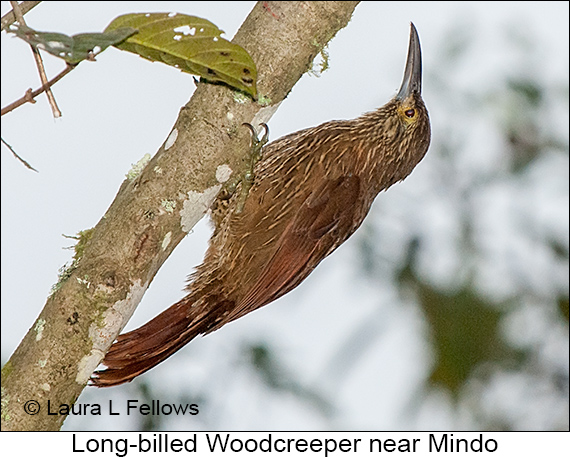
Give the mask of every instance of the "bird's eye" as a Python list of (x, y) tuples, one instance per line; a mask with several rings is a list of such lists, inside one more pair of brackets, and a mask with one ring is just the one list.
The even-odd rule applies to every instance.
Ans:
[(415, 115), (416, 114), (415, 109), (408, 109), (403, 113), (409, 118), (413, 118)]

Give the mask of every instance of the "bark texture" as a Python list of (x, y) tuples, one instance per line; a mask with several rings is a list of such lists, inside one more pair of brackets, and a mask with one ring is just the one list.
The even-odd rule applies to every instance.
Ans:
[(55, 411), (62, 404), (73, 405), (91, 374), (132, 314), (158, 270), (177, 245), (205, 213), (230, 172), (238, 170), (249, 145), (249, 132), (240, 126), (244, 122), (258, 124), (268, 120), (301, 76), (311, 67), (313, 59), (339, 30), (347, 25), (358, 2), (257, 2), (233, 40), (249, 52), (257, 64), (259, 101), (254, 103), (225, 86), (200, 84), (190, 100), (182, 109), (169, 137), (140, 173), (125, 180), (112, 204), (94, 229), (85, 233), (78, 244), (74, 264), (66, 273), (17, 349), (2, 370), (2, 430), (58, 430), (67, 416), (47, 414), (48, 400)]

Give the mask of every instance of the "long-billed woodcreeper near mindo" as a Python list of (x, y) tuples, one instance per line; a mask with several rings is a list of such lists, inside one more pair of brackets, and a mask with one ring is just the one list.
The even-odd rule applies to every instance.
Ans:
[(427, 111), (421, 96), (422, 65), (419, 37), (412, 23), (403, 82), (396, 96), (382, 107), (352, 120), (332, 121), (287, 135), (264, 146), (261, 157), (254, 166), (254, 180), (244, 202), (237, 191), (230, 197), (222, 214), (217, 216), (214, 230), (203, 262), (191, 276), (186, 296), (143, 326), (119, 336), (102, 362), (106, 369), (94, 372), (90, 383), (100, 387), (113, 386), (130, 381), (165, 360), (197, 336), (213, 332), (226, 324), (270, 303), (298, 286), (316, 267), (319, 263), (351, 236), (362, 223), (378, 193), (407, 177), (427, 152), (430, 141), (430, 124)]

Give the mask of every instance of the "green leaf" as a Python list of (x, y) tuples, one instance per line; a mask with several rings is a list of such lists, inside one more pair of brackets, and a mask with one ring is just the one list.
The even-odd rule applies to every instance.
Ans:
[(103, 51), (108, 47), (124, 40), (128, 37), (136, 33), (136, 29), (128, 27), (102, 33), (86, 33), (69, 36), (64, 34), (53, 32), (43, 32), (37, 31), (26, 26), (19, 26), (14, 24), (10, 27), (9, 31), (30, 44), (35, 47), (46, 51), (53, 55), (62, 59), (71, 64), (76, 64), (85, 59), (91, 59)]
[(111, 22), (105, 31), (109, 31), (125, 27), (137, 28), (139, 33), (116, 45), (120, 49), (135, 53), (151, 61), (159, 61), (189, 73), (197, 75), (211, 82), (222, 82), (249, 94), (255, 99), (257, 72), (253, 58), (241, 47), (220, 37), (222, 31), (209, 21), (201, 18), (175, 13), (137, 13), (119, 16)]

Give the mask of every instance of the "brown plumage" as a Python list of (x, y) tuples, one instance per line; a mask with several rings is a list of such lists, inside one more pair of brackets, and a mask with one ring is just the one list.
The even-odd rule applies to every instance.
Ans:
[(430, 125), (427, 111), (421, 97), (421, 52), (416, 29), (412, 24), (407, 62), (403, 82), (398, 94), (383, 107), (353, 120), (334, 121), (287, 135), (264, 146), (262, 159), (255, 165), (255, 181), (249, 192), (243, 211), (236, 211), (238, 196), (231, 197), (228, 207), (216, 220), (216, 226), (203, 262), (192, 276), (185, 297), (140, 328), (119, 336), (102, 362), (108, 369), (93, 373), (92, 384), (101, 387), (111, 386), (130, 381), (163, 361), (197, 336), (208, 334), (287, 293), (301, 283), (321, 261), (339, 246), (360, 226), (377, 194), (407, 177), (426, 153), (430, 142)]

